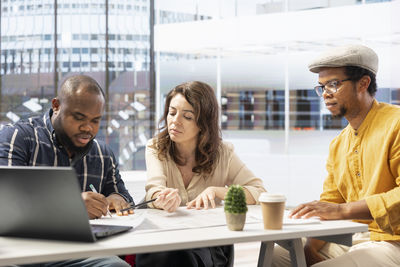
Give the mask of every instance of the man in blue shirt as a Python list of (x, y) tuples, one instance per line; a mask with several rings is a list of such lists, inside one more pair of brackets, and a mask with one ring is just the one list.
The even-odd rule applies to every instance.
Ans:
[[(52, 109), (41, 117), (31, 118), (12, 125), (6, 125), (0, 131), (0, 165), (10, 166), (14, 165), (25, 166), (72, 166), (76, 171), (82, 190), (82, 195), (88, 214), (91, 219), (100, 217), (107, 214), (108, 209), (114, 209), (118, 215), (128, 215), (128, 212), (120, 213), (121, 209), (129, 207), (128, 203), (133, 201), (122, 180), (118, 170), (118, 164), (110, 148), (106, 144), (94, 138), (98, 132), (104, 110), (105, 100), (103, 91), (95, 80), (87, 76), (77, 75), (67, 79), (62, 85), (58, 96), (52, 100)], [(46, 267), (55, 264), (59, 266), (130, 266), (116, 256), (107, 258), (92, 258), (81, 260), (73, 260), (69, 261), (45, 264)], [(93, 192), (89, 186), (91, 184), (95, 187), (98, 193)]]

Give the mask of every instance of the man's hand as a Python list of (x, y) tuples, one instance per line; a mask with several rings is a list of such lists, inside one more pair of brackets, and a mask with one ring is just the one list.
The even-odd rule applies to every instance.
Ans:
[(111, 209), (115, 210), (117, 215), (120, 216), (125, 216), (129, 214), (133, 214), (134, 213), (133, 209), (131, 209), (128, 211), (120, 212), (121, 209), (129, 208), (130, 206), (130, 205), (123, 197), (118, 194), (111, 194), (106, 198), (108, 202), (109, 206), (109, 209)]
[(81, 193), (84, 202), (90, 219), (100, 218), (102, 215), (106, 215), (108, 210), (108, 204), (107, 200), (105, 196), (101, 194), (92, 192), (88, 191), (90, 192), (85, 192)]
[(369, 220), (373, 219), (367, 204), (365, 200), (358, 201), (345, 203), (332, 203), (317, 201), (301, 204), (289, 213), (289, 217), (294, 218), (309, 218), (314, 216), (318, 216), (323, 220), (331, 220), (350, 219), (354, 219)]
[(186, 205), (188, 209), (194, 208), (199, 209), (202, 207), (204, 207), (204, 209), (208, 209), (209, 207), (209, 201), (211, 205), (211, 208), (215, 208), (216, 207), (215, 200), (216, 195), (215, 188), (213, 187), (208, 187), (193, 200), (187, 203)]
[(332, 220), (345, 219), (343, 206), (341, 204), (316, 201), (311, 202), (302, 204), (296, 207), (289, 215), (290, 218), (309, 218), (314, 216), (318, 216), (323, 220)]
[(170, 188), (165, 188), (165, 189), (159, 192), (154, 195), (157, 199), (154, 203), (153, 205), (158, 208), (165, 210), (168, 212), (174, 212), (179, 206), (181, 202), (181, 197), (179, 196), (178, 189)]

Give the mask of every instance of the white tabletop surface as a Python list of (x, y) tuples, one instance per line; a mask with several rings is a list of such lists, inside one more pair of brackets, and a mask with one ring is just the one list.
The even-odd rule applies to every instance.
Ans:
[[(225, 225), (183, 229), (161, 229), (153, 231), (146, 231), (146, 223), (159, 215), (165, 218), (166, 212), (158, 210), (147, 210), (145, 219), (137, 229), (123, 234), (103, 239), (93, 243), (70, 242), (6, 237), (0, 237), (0, 265), (34, 263), (69, 259), (74, 258), (85, 258), (91, 256), (119, 255), (161, 251), (231, 244), (242, 242), (263, 241), (275, 241), (309, 237), (349, 234), (368, 230), (366, 225), (348, 221), (323, 221), (319, 223), (303, 224), (285, 224), (282, 230), (263, 230), (263, 223), (252, 220), (245, 225), (244, 231), (230, 231)], [(249, 209), (253, 212), (259, 210), (259, 206), (253, 206)], [(224, 212), (221, 208), (221, 217)], [(170, 214), (166, 216), (174, 217)]]

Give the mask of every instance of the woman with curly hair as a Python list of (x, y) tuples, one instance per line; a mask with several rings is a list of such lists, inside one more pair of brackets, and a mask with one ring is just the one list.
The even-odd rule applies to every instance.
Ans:
[[(265, 191), (261, 180), (254, 175), (235, 154), (232, 145), (222, 141), (219, 123), (219, 109), (217, 100), (213, 89), (205, 83), (196, 81), (181, 84), (172, 89), (167, 95), (163, 117), (160, 121), (161, 126), (157, 135), (147, 143), (146, 152), (147, 179), (146, 188), (146, 201), (156, 197), (158, 199), (148, 206), (173, 212), (180, 206), (185, 205), (189, 208), (203, 209), (214, 208), (223, 199), (227, 191), (226, 185), (237, 184), (244, 186), (247, 204), (256, 204), (260, 193)], [(192, 258), (183, 265), (177, 266), (225, 266), (232, 260), (223, 257), (233, 246), (205, 248), (173, 252), (156, 253), (150, 255), (160, 254), (160, 257), (153, 257), (152, 260), (160, 266), (173, 266), (171, 257), (178, 252), (179, 264), (183, 264), (183, 258)], [(138, 255), (138, 266), (151, 266), (149, 265), (141, 265), (142, 256)], [(169, 258), (164, 263), (165, 255)], [(155, 262), (157, 258), (161, 262)]]

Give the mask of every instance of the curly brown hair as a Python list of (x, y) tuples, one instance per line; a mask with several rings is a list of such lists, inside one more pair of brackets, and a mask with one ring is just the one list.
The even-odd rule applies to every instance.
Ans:
[(199, 81), (191, 81), (179, 85), (172, 89), (167, 95), (165, 105), (163, 117), (160, 119), (158, 133), (153, 141), (152, 147), (158, 151), (157, 155), (160, 160), (166, 160), (168, 154), (173, 159), (175, 163), (182, 166), (186, 164), (177, 156), (175, 142), (171, 140), (168, 132), (167, 119), (171, 99), (178, 94), (182, 94), (194, 110), (196, 123), (200, 131), (198, 135), (197, 144), (195, 154), (196, 165), (192, 169), (193, 172), (203, 174), (212, 174), (219, 157), (221, 144), (221, 132), (219, 124), (219, 106), (213, 88), (207, 84)]

